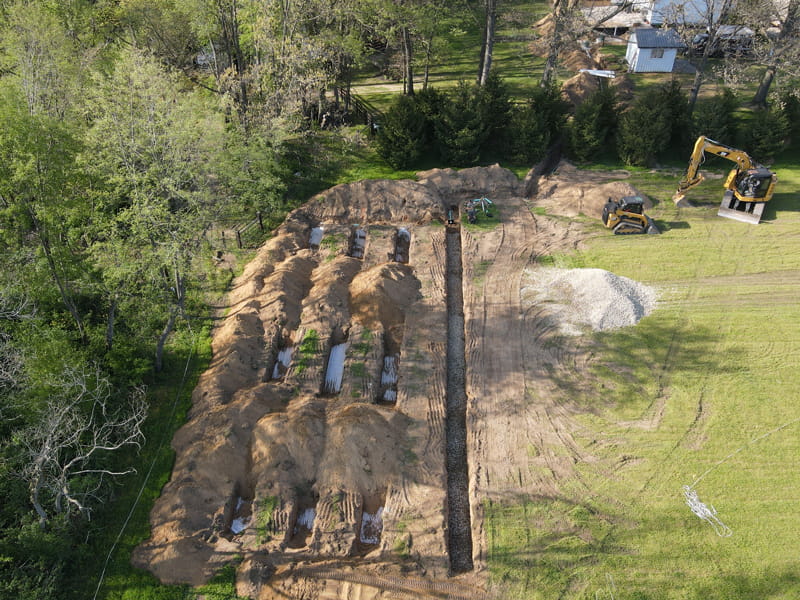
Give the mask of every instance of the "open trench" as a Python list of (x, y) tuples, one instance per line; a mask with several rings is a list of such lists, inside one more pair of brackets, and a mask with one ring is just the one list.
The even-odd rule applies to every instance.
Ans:
[(451, 573), (461, 573), (473, 570), (471, 524), (468, 485), (469, 480), (466, 441), (466, 412), (467, 404), (466, 387), (465, 328), (462, 281), (461, 235), (457, 228), (448, 228), (446, 239), (446, 266), (447, 276), (446, 289), (448, 320), (447, 329), (447, 375), (445, 432), (446, 436), (447, 501), (448, 529), (447, 541)]

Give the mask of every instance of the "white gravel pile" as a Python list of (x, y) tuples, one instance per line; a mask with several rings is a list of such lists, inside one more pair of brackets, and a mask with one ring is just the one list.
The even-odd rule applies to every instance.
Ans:
[(558, 324), (561, 332), (568, 335), (579, 335), (582, 329), (588, 327), (596, 331), (607, 330), (634, 325), (655, 308), (657, 295), (655, 289), (639, 282), (599, 269), (577, 269), (539, 268), (527, 271), (522, 290), (522, 301), (525, 306), (546, 305), (548, 312)]

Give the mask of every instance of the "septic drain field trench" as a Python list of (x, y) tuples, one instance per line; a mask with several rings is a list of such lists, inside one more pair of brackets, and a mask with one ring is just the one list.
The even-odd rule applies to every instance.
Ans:
[(462, 281), (462, 251), (460, 231), (456, 228), (448, 229), (446, 237), (446, 292), (448, 317), (447, 332), (447, 375), (445, 432), (446, 436), (447, 501), (448, 529), (447, 541), (451, 573), (461, 573), (473, 570), (471, 526), (468, 485), (468, 469), (466, 443), (466, 411), (467, 403), (466, 388), (465, 327)]

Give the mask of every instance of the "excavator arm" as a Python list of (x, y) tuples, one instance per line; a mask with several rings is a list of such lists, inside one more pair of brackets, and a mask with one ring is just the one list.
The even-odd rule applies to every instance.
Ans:
[(701, 183), (705, 179), (699, 170), (705, 159), (705, 152), (731, 160), (737, 164), (737, 171), (745, 171), (756, 166), (747, 153), (710, 139), (705, 136), (699, 136), (695, 143), (686, 174), (679, 184), (678, 189), (673, 198), (677, 205), (684, 198), (685, 192)]

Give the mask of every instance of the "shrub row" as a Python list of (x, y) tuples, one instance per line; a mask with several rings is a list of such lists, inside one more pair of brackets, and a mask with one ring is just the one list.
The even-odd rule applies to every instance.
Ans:
[(596, 161), (598, 156), (613, 159), (613, 153), (628, 165), (649, 166), (669, 156), (683, 155), (699, 134), (749, 152), (756, 160), (767, 161), (782, 149), (792, 134), (799, 135), (790, 125), (800, 118), (800, 101), (794, 96), (786, 96), (771, 109), (752, 112), (739, 110), (740, 102), (729, 89), (712, 98), (699, 101), (690, 117), (687, 97), (676, 81), (644, 90), (629, 107), (620, 103), (613, 87), (602, 85), (574, 109), (563, 100), (557, 88), (542, 88), (522, 104), (511, 103), (505, 83), (493, 73), (484, 87), (462, 83), (452, 91), (445, 92), (429, 88), (413, 96), (398, 96), (381, 124), (377, 136), (379, 154), (395, 169), (416, 167), (424, 156), (436, 155), (447, 164), (461, 166), (473, 165), (489, 159), (510, 161), (519, 164), (532, 164), (543, 158), (548, 148), (557, 141), (562, 141), (567, 155), (578, 162)]
[(393, 167), (399, 169), (415, 166), (423, 156), (434, 154), (447, 164), (463, 166), (475, 164), (488, 158), (503, 159), (526, 163), (538, 161), (561, 133), (567, 117), (569, 105), (562, 100), (556, 88), (542, 88), (523, 104), (511, 104), (505, 83), (494, 73), (483, 87), (462, 82), (453, 91), (443, 92), (430, 87), (412, 96), (398, 96), (380, 125), (377, 137), (379, 154)]

